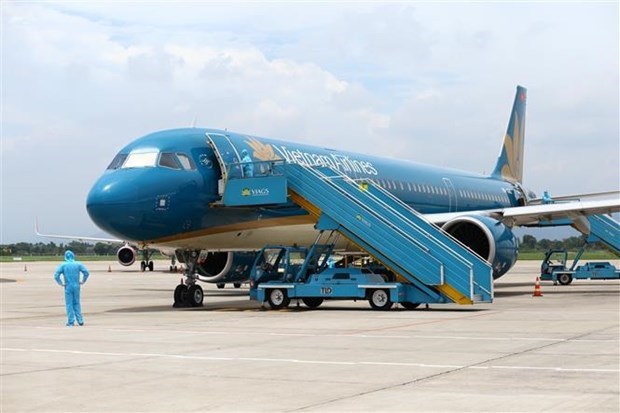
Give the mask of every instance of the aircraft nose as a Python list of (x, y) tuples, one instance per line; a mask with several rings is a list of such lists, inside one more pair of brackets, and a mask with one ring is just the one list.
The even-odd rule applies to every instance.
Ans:
[(131, 228), (136, 226), (140, 219), (137, 215), (136, 203), (138, 195), (136, 185), (132, 183), (132, 179), (128, 179), (117, 176), (116, 171), (102, 176), (93, 186), (88, 195), (86, 205), (88, 214), (94, 223), (103, 230), (121, 238), (127, 238), (131, 232)]

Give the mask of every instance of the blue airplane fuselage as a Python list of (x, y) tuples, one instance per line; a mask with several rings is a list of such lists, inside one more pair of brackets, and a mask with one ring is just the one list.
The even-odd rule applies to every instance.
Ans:
[[(283, 159), (290, 163), (330, 166), (351, 177), (371, 180), (420, 212), (426, 214), (495, 209), (519, 205), (523, 194), (517, 185), (490, 176), (437, 167), (401, 160), (382, 158), (211, 129), (187, 128), (161, 131), (141, 137), (123, 148), (89, 193), (87, 201), (88, 212), (94, 222), (105, 231), (122, 239), (150, 245), (181, 245), (188, 239), (216, 234), (282, 225), (308, 224), (313, 222), (305, 211), (293, 203), (270, 207), (242, 208), (224, 208), (211, 206), (222, 197), (218, 192), (218, 181), (223, 176), (217, 157), (207, 141), (207, 133), (225, 135), (239, 152), (245, 149), (253, 160)], [(190, 161), (180, 162), (184, 156)], [(133, 157), (130, 163), (127, 156)]]

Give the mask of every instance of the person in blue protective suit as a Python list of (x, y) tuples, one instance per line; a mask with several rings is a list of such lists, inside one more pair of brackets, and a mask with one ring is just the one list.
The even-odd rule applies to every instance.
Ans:
[[(86, 282), (89, 276), (87, 268), (80, 261), (75, 261), (75, 257), (73, 251), (67, 250), (65, 253), (65, 262), (58, 267), (54, 276), (55, 281), (61, 286), (65, 287), (65, 295), (67, 318), (68, 316), (67, 326), (73, 326), (76, 320), (81, 327), (84, 323), (81, 311), (80, 296), (80, 286)], [(80, 273), (83, 275), (80, 280)]]
[(241, 152), (242, 159), (241, 160), (243, 171), (243, 176), (246, 177), (252, 177), (254, 173), (254, 166), (252, 162), (253, 162), (246, 149), (243, 149)]

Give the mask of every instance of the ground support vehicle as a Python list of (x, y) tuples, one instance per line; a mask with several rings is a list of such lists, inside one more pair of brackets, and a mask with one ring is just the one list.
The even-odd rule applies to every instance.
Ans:
[(317, 308), (326, 300), (367, 300), (372, 308), (378, 310), (386, 310), (392, 307), (394, 303), (399, 303), (409, 310), (418, 307), (424, 296), (412, 284), (397, 282), (386, 282), (384, 277), (365, 268), (356, 267), (328, 268), (329, 258), (333, 249), (333, 244), (314, 244), (309, 248), (294, 246), (273, 245), (264, 247), (259, 254), (251, 271), (250, 290), (250, 298), (269, 305), (273, 310), (287, 307), (293, 299), (301, 300), (308, 308)]
[(587, 244), (580, 249), (570, 267), (567, 267), (567, 263), (568, 253), (566, 249), (548, 250), (541, 265), (541, 272), (540, 279), (544, 281), (553, 281), (554, 285), (560, 284), (565, 285), (572, 283), (573, 279), (590, 279), (594, 280), (613, 279), (620, 279), (620, 270), (608, 262), (588, 262), (583, 265), (577, 266), (578, 262), (586, 248)]

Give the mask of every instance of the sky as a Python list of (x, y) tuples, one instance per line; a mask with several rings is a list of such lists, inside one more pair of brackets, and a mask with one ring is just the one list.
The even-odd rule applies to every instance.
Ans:
[(488, 174), (496, 162), (517, 84), (528, 88), (525, 147), (524, 185), (538, 194), (547, 189), (554, 196), (620, 189), (619, 72), (619, 2), (219, 2), (54, 2), (2, 1), (1, 6), (1, 243), (49, 241), (35, 236), (34, 223), (37, 216), (41, 232), (83, 236), (102, 235), (86, 214), (85, 199), (92, 185), (120, 149), (135, 138), (157, 130), (192, 126), (217, 128), (381, 156), (404, 159)]

